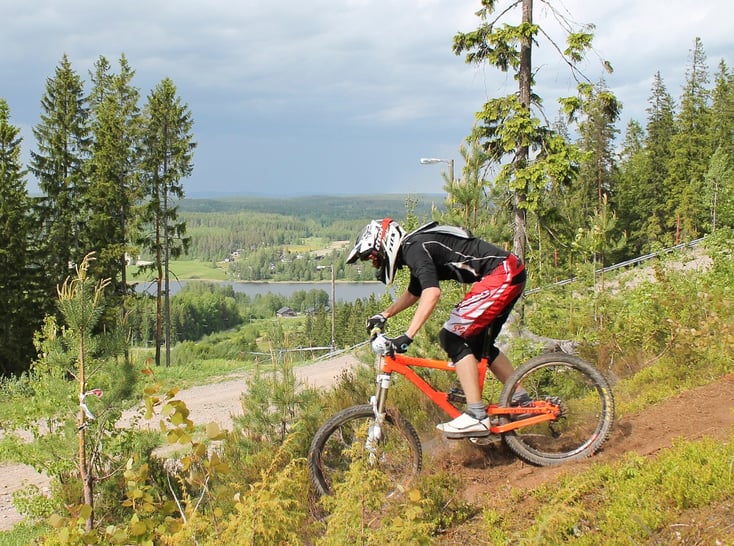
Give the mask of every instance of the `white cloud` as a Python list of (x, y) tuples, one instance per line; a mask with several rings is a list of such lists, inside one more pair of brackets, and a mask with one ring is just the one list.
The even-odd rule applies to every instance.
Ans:
[[(193, 112), (199, 145), (192, 187), (245, 187), (239, 178), (251, 174), (271, 188), (291, 188), (295, 172), (300, 186), (346, 190), (354, 179), (354, 192), (370, 186), (365, 180), (384, 181), (379, 187), (441, 191), (440, 170), (417, 166), (419, 155), (459, 156), (458, 149), (473, 124), (473, 115), (487, 98), (512, 92), (516, 82), (492, 68), (469, 66), (451, 51), (454, 34), (476, 29), (479, 0), (263, 0), (132, 0), (113, 4), (96, 0), (67, 0), (63, 2), (0, 0), (4, 21), (0, 42), (0, 71), (5, 75), (0, 93), (8, 100), (13, 121), (23, 128), (27, 148), (33, 145), (29, 127), (37, 123), (44, 83), (66, 52), (76, 70), (84, 77), (101, 54), (114, 64), (123, 52), (137, 73), (135, 82), (144, 98), (163, 77), (171, 77)], [(660, 70), (672, 95), (679, 95), (694, 37), (701, 36), (712, 68), (734, 50), (724, 0), (706, 0), (693, 4), (679, 0), (608, 0), (604, 2), (535, 0), (535, 21), (557, 29), (548, 5), (562, 10), (577, 22), (596, 24), (595, 45), (601, 58), (609, 59), (616, 71), (605, 78), (624, 104), (626, 116), (642, 117), (653, 73)], [(533, 57), (540, 91), (551, 93), (546, 99), (547, 114), (554, 116), (554, 95), (573, 93), (573, 82), (549, 45), (540, 45)], [(603, 75), (594, 55), (583, 68), (592, 81)], [(335, 163), (330, 177), (324, 177), (323, 162)], [(359, 161), (365, 156), (383, 158), (374, 164)], [(562, 40), (560, 31), (551, 30), (553, 38)]]

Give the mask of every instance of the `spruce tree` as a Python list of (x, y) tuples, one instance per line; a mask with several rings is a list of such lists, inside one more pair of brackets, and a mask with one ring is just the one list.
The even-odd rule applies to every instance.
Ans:
[(719, 69), (715, 77), (715, 84), (712, 94), (712, 121), (710, 129), (710, 137), (713, 151), (705, 177), (704, 192), (707, 204), (710, 208), (710, 216), (708, 224), (712, 230), (724, 227), (734, 227), (734, 75), (723, 60), (719, 63)]
[(720, 146), (730, 157), (734, 157), (734, 75), (723, 60), (719, 64), (719, 69), (715, 76), (715, 84), (712, 93), (712, 121), (710, 130), (712, 150), (716, 151)]
[(135, 225), (134, 218), (135, 208), (140, 198), (140, 192), (137, 180), (138, 168), (137, 153), (140, 127), (138, 102), (139, 90), (130, 84), (135, 74), (124, 55), (119, 60), (119, 74), (112, 74), (108, 60), (101, 56), (96, 63), (92, 77), (93, 88), (89, 98), (92, 117), (91, 127), (94, 139), (89, 167), (89, 188), (87, 194), (90, 218), (85, 235), (88, 241), (87, 246), (95, 250), (97, 259), (92, 265), (94, 275), (110, 279), (112, 291), (118, 297), (126, 293), (127, 285), (125, 255), (133, 254), (131, 228)]
[(584, 154), (574, 188), (579, 198), (576, 209), (584, 218), (600, 209), (606, 196), (612, 198), (615, 194), (614, 182), (615, 177), (616, 163), (614, 144), (618, 130), (615, 126), (621, 111), (621, 104), (609, 90), (603, 81), (596, 85), (585, 84), (580, 87), (585, 99), (583, 105), (583, 118), (579, 124), (579, 148)]
[(711, 231), (725, 227), (730, 228), (734, 227), (734, 160), (725, 150), (725, 146), (720, 146), (712, 156), (709, 168), (704, 179), (704, 201), (708, 207), (710, 215), (706, 223)]
[(616, 196), (617, 211), (620, 225), (624, 227), (627, 238), (626, 254), (622, 259), (627, 259), (640, 255), (649, 243), (647, 235), (643, 228), (652, 209), (646, 189), (650, 176), (644, 143), (645, 139), (644, 131), (639, 122), (632, 120), (628, 124), (619, 156), (619, 175)]
[(42, 323), (43, 307), (38, 305), (36, 278), (36, 269), (32, 267), (32, 251), (31, 233), (33, 228), (30, 201), (26, 187), (26, 172), (22, 165), (20, 129), (10, 124), (10, 110), (6, 101), (0, 98), (0, 376), (20, 374), (28, 368), (34, 353), (33, 334)]
[(707, 87), (708, 77), (705, 52), (700, 38), (696, 38), (687, 75), (686, 82), (680, 104), (680, 110), (676, 119), (676, 133), (671, 140), (671, 159), (669, 173), (670, 206), (674, 212), (674, 218), (668, 218), (668, 227), (675, 231), (675, 243), (686, 241), (701, 235), (704, 222), (709, 213), (702, 198), (704, 178), (712, 152), (710, 142), (710, 92)]
[(89, 116), (83, 82), (77, 72), (73, 69), (68, 57), (64, 55), (52, 78), (47, 79), (45, 92), (41, 100), (41, 121), (33, 129), (38, 151), (31, 151), (30, 171), (35, 175), (43, 195), (38, 204), (38, 213), (43, 222), (40, 253), (46, 258), (45, 266), (50, 286), (49, 293), (66, 278), (73, 266), (81, 261), (88, 251), (84, 247), (82, 232), (89, 218), (86, 203), (87, 182), (85, 172), (86, 162), (89, 158), (91, 140), (89, 126)]
[(671, 245), (674, 238), (668, 228), (675, 213), (672, 201), (668, 198), (671, 191), (669, 174), (672, 156), (672, 140), (676, 133), (675, 120), (675, 102), (667, 90), (660, 72), (657, 72), (654, 77), (647, 111), (646, 138), (645, 142), (646, 158), (645, 178), (641, 179), (637, 201), (639, 211), (638, 215), (644, 224), (640, 226), (641, 250), (650, 251), (655, 244)]
[(172, 81), (168, 77), (159, 83), (148, 97), (144, 110), (141, 132), (141, 149), (140, 154), (143, 197), (145, 202), (142, 216), (144, 227), (139, 240), (141, 246), (152, 253), (157, 287), (156, 365), (161, 363), (160, 349), (164, 338), (166, 347), (166, 366), (170, 365), (171, 330), (169, 289), (170, 279), (170, 260), (179, 256), (186, 251), (190, 240), (186, 237), (186, 223), (178, 219), (177, 201), (184, 197), (183, 179), (189, 176), (193, 169), (193, 152), (195, 148), (192, 131), (193, 123), (192, 115), (187, 105), (182, 102)]

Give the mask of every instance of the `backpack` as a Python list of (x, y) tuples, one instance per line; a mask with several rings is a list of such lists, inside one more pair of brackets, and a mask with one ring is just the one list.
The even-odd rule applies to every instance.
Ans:
[(432, 221), (418, 228), (407, 235), (406, 234), (405, 240), (418, 233), (437, 233), (446, 234), (466, 239), (472, 239), (474, 237), (470, 230), (459, 227), (447, 225), (439, 225), (437, 221)]

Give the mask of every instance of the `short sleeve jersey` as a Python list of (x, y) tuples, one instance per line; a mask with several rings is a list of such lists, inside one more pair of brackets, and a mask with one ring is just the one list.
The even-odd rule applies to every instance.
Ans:
[(444, 233), (431, 232), (425, 233), (418, 232), (407, 237), (402, 244), (402, 264), (408, 267), (411, 273), (408, 291), (415, 296), (420, 296), (423, 290), (430, 287), (439, 287), (439, 281), (452, 279), (467, 284), (475, 283), (488, 274), (504, 261), (510, 253), (477, 237), (465, 238)]

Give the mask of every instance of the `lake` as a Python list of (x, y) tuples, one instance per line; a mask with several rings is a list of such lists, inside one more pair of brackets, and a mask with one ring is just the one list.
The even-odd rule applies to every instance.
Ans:
[[(227, 285), (232, 286), (235, 292), (244, 293), (253, 298), (258, 295), (263, 295), (270, 293), (281, 295), (285, 297), (291, 297), (296, 291), (323, 290), (331, 297), (331, 282), (245, 282), (223, 281), (205, 281), (212, 284)], [(335, 299), (339, 302), (353, 302), (358, 299), (364, 299), (373, 294), (378, 298), (390, 289), (378, 282), (335, 282)], [(137, 292), (155, 294), (155, 283), (139, 282), (136, 286)], [(170, 294), (175, 295), (187, 282), (205, 282), (203, 281), (172, 281), (170, 285)]]

